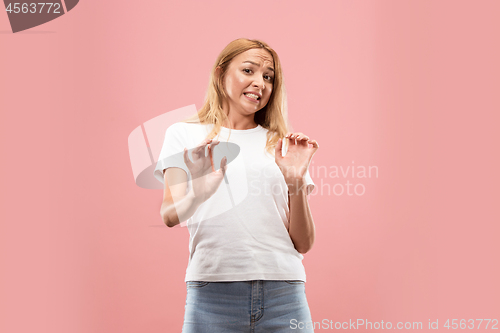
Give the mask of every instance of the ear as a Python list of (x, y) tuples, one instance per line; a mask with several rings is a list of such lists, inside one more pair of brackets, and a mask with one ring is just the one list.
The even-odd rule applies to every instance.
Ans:
[(217, 66), (215, 70), (215, 74), (217, 78), (219, 78), (222, 72), (222, 70), (220, 66)]

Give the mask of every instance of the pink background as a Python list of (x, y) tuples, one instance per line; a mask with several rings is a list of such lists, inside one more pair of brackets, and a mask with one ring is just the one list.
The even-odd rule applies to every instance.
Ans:
[(379, 175), (368, 179), (312, 176), (316, 184), (364, 184), (365, 195), (311, 194), (310, 203), (316, 226), (316, 243), (304, 259), (307, 275), (306, 289), (313, 320), (392, 322), (421, 321), (426, 332), (429, 320), (439, 320), (440, 331), (446, 319), (500, 319), (499, 171), (500, 51), (500, 1), (202, 1), (87, 1), (82, 1), (71, 12), (41, 26), (12, 35), (6, 13), (0, 13), (0, 77), (1, 135), (0, 332), (180, 332), (184, 313), (185, 292), (184, 276), (188, 258), (188, 232), (186, 228), (169, 229), (162, 224), (159, 214), (163, 191), (142, 189), (134, 183), (127, 144), (128, 134), (139, 125), (165, 112), (192, 104), (202, 105), (211, 66), (225, 45), (238, 37), (259, 38), (270, 44), (281, 56), (289, 99), (290, 118), (295, 130), (317, 140), (320, 147), (313, 159), (315, 166), (378, 166)]

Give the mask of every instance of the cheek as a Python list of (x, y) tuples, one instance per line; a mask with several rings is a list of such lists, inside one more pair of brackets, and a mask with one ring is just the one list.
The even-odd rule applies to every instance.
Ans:
[(270, 91), (267, 91), (266, 95), (266, 99), (269, 100), (272, 93), (272, 89), (268, 90)]
[(243, 76), (239, 76), (235, 79), (235, 83), (239, 86), (238, 87), (244, 86), (246, 82), (246, 78)]
[(226, 92), (230, 95), (232, 95), (234, 88), (233, 89), (234, 83), (234, 82), (232, 78), (227, 78), (226, 83), (225, 81), (225, 86)]
[(226, 82), (226, 89), (229, 95), (230, 94), (234, 94), (238, 93), (238, 91), (244, 88), (245, 84), (245, 78), (243, 77), (237, 77), (235, 78), (228, 78)]

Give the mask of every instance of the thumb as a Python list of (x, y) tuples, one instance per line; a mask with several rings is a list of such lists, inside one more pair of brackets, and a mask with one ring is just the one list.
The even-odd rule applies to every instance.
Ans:
[(282, 158), (282, 148), (283, 144), (282, 138), (279, 138), (279, 139), (275, 147), (275, 159)]
[(221, 161), (220, 165), (220, 169), (223, 175), (224, 176), (226, 172), (227, 168), (227, 159), (225, 156)]

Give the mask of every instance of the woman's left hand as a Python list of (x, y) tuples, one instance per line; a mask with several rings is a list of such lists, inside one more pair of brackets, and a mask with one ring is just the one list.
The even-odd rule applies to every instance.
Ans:
[[(283, 138), (289, 140), (289, 143), (286, 155), (282, 157), (283, 140), (280, 138), (277, 143), (275, 149), (275, 161), (283, 174), (286, 182), (289, 185), (294, 184), (298, 181), (303, 180), (313, 156), (319, 147), (318, 143), (302, 133), (289, 133)], [(309, 144), (313, 145), (310, 149)]]

